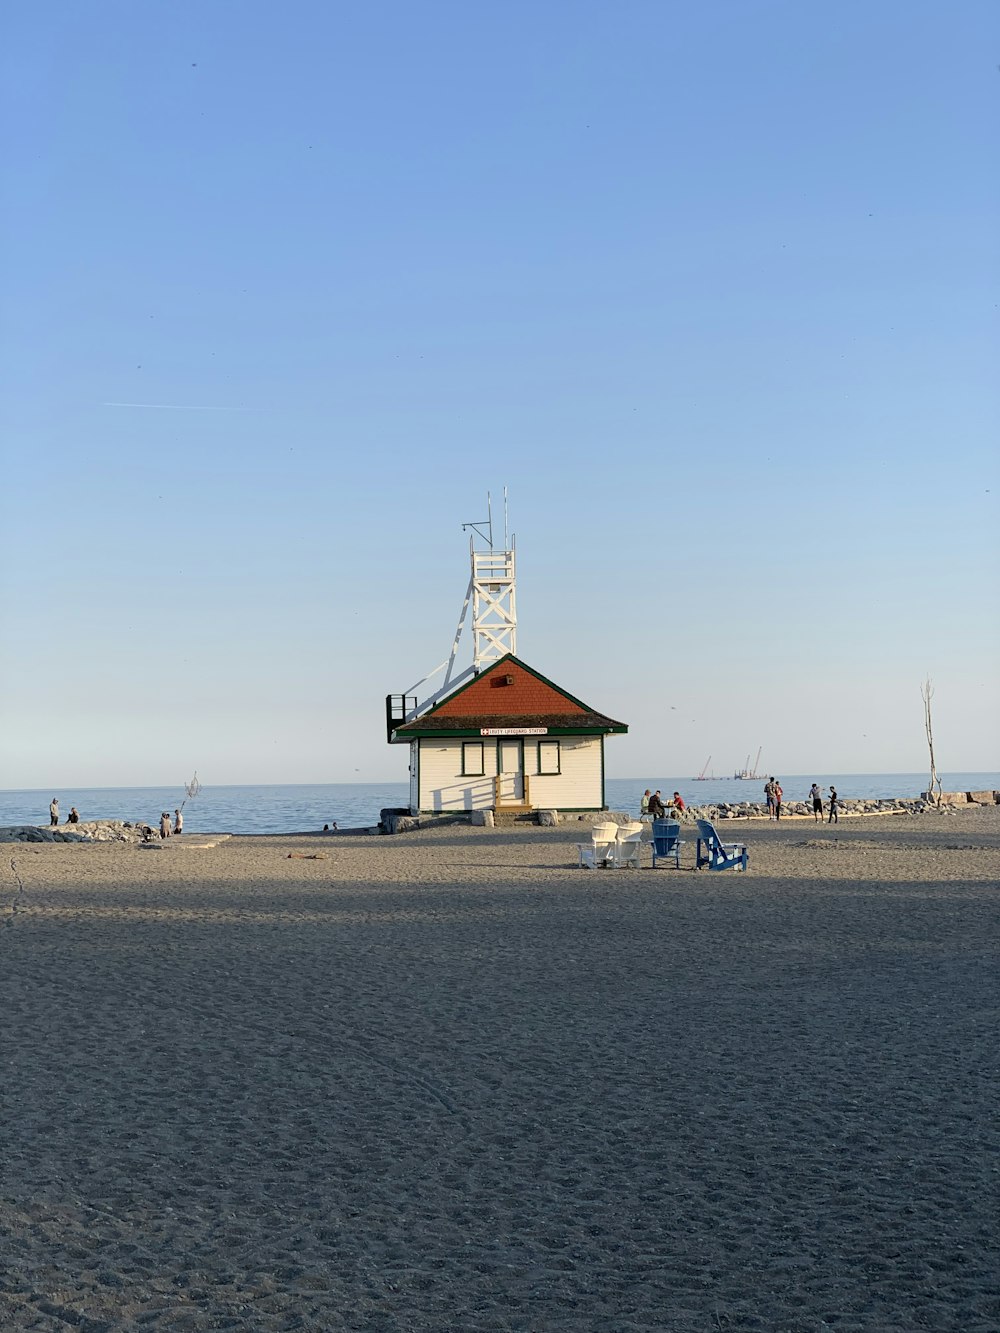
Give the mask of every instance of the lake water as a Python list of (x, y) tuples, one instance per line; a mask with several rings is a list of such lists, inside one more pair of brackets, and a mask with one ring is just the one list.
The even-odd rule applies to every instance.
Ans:
[[(256, 834), (319, 830), (336, 821), (341, 829), (375, 825), (383, 807), (403, 807), (409, 798), (407, 782), (375, 784), (204, 786), (198, 796), (184, 805), (185, 829), (190, 832), (227, 832)], [(0, 791), (0, 826), (19, 824), (48, 824), (48, 804), (53, 795), (59, 796), (61, 823), (75, 804), (82, 820), (117, 819), (157, 825), (161, 810), (173, 811), (185, 797), (182, 786), (172, 787), (90, 788)], [(677, 789), (690, 806), (763, 799), (763, 781), (726, 779), (696, 780), (658, 776), (632, 779), (607, 779), (605, 795), (610, 809), (637, 813), (643, 790), (659, 788), (666, 799)], [(805, 799), (813, 779), (825, 790), (833, 783), (842, 799), (914, 797), (927, 788), (927, 774), (814, 774), (799, 777), (780, 775), (786, 802)], [(1000, 790), (1000, 773), (943, 773), (942, 784), (944, 791)]]

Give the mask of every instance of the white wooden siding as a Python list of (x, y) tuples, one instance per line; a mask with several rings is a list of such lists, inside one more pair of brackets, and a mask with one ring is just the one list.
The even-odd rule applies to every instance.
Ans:
[[(494, 802), (494, 777), (497, 771), (497, 746), (491, 738), (484, 738), (484, 776), (462, 776), (462, 739), (420, 739), (419, 768), (419, 809), (425, 811), (492, 809)], [(602, 736), (560, 737), (561, 774), (539, 775), (536, 738), (524, 737), (524, 770), (529, 780), (531, 805), (535, 808), (564, 809), (600, 809), (602, 805)]]
[(538, 774), (537, 747), (529, 738), (525, 743), (525, 770), (528, 775), (531, 803), (534, 808), (555, 809), (600, 809), (602, 805), (602, 736), (563, 737), (558, 738), (560, 742), (560, 775)]
[(491, 809), (494, 803), (494, 791), (493, 778), (496, 772), (496, 746), (490, 739), (484, 738), (484, 776), (462, 776), (462, 739), (435, 740), (421, 739), (419, 768), (420, 786), (419, 808), (424, 811)]

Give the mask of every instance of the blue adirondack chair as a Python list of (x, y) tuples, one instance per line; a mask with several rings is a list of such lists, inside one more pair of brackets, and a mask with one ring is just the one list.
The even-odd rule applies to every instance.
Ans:
[(734, 868), (746, 871), (748, 864), (748, 853), (746, 845), (735, 843), (723, 843), (712, 823), (706, 820), (697, 819), (698, 835), (696, 854), (696, 869), (706, 866), (711, 870), (722, 870)]
[(680, 838), (680, 822), (675, 820), (654, 820), (652, 828), (652, 864), (655, 869), (659, 860), (668, 859), (672, 860), (676, 868), (680, 869), (680, 850), (684, 843)]

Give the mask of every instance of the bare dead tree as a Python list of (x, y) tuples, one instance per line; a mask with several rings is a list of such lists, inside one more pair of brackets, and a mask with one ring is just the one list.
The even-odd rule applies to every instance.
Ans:
[(195, 799), (202, 788), (197, 776), (196, 770), (193, 777), (185, 786), (186, 797), (182, 802), (181, 810), (186, 804), (187, 799)]
[[(935, 759), (932, 724), (931, 701), (934, 692), (931, 680), (929, 676), (921, 687), (921, 695), (924, 705), (924, 721), (930, 760), (930, 775), (929, 794), (936, 805), (940, 807), (942, 785), (937, 773)], [(935, 785), (938, 793), (935, 800)]]

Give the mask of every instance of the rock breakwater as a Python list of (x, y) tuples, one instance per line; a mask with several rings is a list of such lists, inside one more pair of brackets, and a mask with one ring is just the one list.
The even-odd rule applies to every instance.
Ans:
[(105, 820), (56, 826), (17, 825), (0, 828), (0, 843), (86, 843), (105, 842), (140, 843), (144, 840), (148, 826), (120, 821)]

